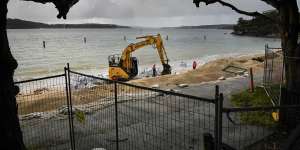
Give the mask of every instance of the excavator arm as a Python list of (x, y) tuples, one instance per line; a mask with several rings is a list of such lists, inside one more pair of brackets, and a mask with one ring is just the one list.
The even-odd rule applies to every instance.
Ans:
[(123, 51), (121, 56), (117, 55), (113, 55), (109, 56), (109, 65), (110, 63), (109, 72), (109, 78), (115, 80), (127, 80), (136, 76), (138, 72), (137, 68), (137, 59), (133, 57), (131, 57), (132, 53), (138, 49), (150, 45), (157, 49), (158, 54), (163, 67), (163, 71), (160, 73), (163, 75), (167, 74), (171, 74), (171, 68), (169, 64), (167, 63), (169, 62), (163, 43), (161, 36), (160, 37), (160, 34), (154, 36), (152, 35), (140, 37), (135, 38), (138, 39), (143, 39), (142, 41), (128, 45)]
[(163, 69), (162, 74), (170, 74), (171, 72), (171, 68), (167, 61), (169, 61), (164, 47), (162, 39), (160, 34), (159, 34), (155, 36), (150, 35), (150, 36), (137, 37), (136, 39), (144, 39), (144, 41), (142, 41), (132, 44), (128, 45), (124, 50), (122, 54), (121, 59), (122, 67), (126, 69), (126, 71), (129, 71), (132, 67), (131, 54), (136, 50), (143, 47), (150, 45), (157, 49), (160, 60), (163, 66)]

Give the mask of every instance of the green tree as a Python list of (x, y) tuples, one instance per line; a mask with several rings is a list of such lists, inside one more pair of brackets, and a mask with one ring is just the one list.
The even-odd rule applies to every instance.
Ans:
[[(259, 36), (278, 36), (279, 38), (279, 30), (278, 26), (268, 19), (267, 20), (264, 18), (260, 16), (256, 16), (258, 17), (252, 17), (254, 18), (247, 20), (242, 19), (244, 18), (239, 18), (237, 23), (238, 24), (234, 26), (234, 32), (232, 33), (239, 35)], [(278, 20), (278, 12), (275, 10), (271, 10), (273, 11), (267, 11), (263, 13), (265, 15), (275, 20)]]
[[(300, 89), (300, 44), (298, 43), (299, 23), (299, 12), (297, 2), (297, 0), (259, 0), (271, 6), (278, 12), (277, 19), (272, 18), (266, 14), (263, 14), (256, 11), (252, 12), (245, 11), (240, 9), (234, 5), (229, 2), (226, 2), (222, 0), (193, 0), (197, 8), (201, 2), (205, 3), (206, 5), (215, 4), (220, 4), (231, 9), (240, 14), (255, 17), (262, 19), (267, 20), (271, 23), (276, 25), (279, 30), (281, 41), (281, 46), (283, 51), (284, 57), (285, 72), (286, 86), (286, 97), (281, 98), (281, 104), (286, 105), (291, 105), (300, 104), (300, 101), (295, 102), (294, 97), (293, 99), (287, 98), (296, 93), (299, 93)], [(282, 116), (299, 116), (300, 114), (299, 112), (286, 110), (282, 110), (280, 113), (280, 117), (282, 125), (287, 127), (288, 131), (292, 129), (299, 123), (296, 119), (290, 119)], [(248, 23), (241, 19), (240, 18), (239, 22), (249, 25)], [(270, 16), (276, 15), (275, 13)]]
[[(300, 47), (298, 42), (299, 22), (299, 12), (297, 2), (296, 0), (260, 0), (269, 5), (275, 9), (278, 13), (278, 19), (275, 19), (265, 14), (260, 13), (256, 11), (252, 12), (245, 11), (240, 9), (236, 6), (230, 3), (231, 2), (226, 2), (222, 0), (193, 0), (197, 8), (201, 2), (205, 3), (206, 5), (215, 4), (220, 4), (226, 7), (230, 8), (237, 13), (245, 15), (254, 17), (258, 17), (262, 19), (268, 20), (272, 23), (277, 25), (279, 30), (281, 41), (281, 46), (283, 50), (285, 57), (284, 56), (285, 62), (285, 67), (286, 87), (289, 92), (300, 92)], [(241, 18), (239, 22), (244, 22)], [(284, 102), (285, 104), (289, 104), (289, 102)]]

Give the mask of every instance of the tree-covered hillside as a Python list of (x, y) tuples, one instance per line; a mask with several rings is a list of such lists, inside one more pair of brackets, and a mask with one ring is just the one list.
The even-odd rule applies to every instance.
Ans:
[(112, 24), (88, 24), (90, 23), (84, 24), (48, 24), (36, 22), (29, 21), (17, 19), (9, 19), (8, 17), (7, 22), (7, 29), (28, 29), (45, 28), (130, 28), (127, 26), (123, 26)]
[[(238, 35), (256, 36), (265, 37), (279, 37), (279, 29), (277, 25), (272, 21), (261, 16), (257, 17), (255, 17), (249, 20), (246, 20), (242, 18), (239, 18), (237, 25), (235, 25), (233, 29), (234, 29), (233, 34)], [(278, 20), (278, 12), (274, 10), (270, 11), (267, 11), (263, 13), (265, 15), (273, 19), (274, 20)]]

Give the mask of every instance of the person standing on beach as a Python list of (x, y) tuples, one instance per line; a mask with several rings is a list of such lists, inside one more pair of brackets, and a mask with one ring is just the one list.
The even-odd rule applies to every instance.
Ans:
[(155, 63), (152, 68), (153, 73), (153, 77), (155, 77), (157, 73), (156, 70), (156, 68)]
[(193, 66), (192, 64), (193, 70), (195, 70), (197, 66), (197, 62), (195, 61), (193, 61)]

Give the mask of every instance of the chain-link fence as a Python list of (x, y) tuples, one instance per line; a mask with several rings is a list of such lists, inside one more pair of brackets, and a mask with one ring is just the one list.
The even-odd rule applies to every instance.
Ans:
[[(20, 87), (20, 92), (17, 96), (17, 101), (21, 127), (25, 143), (28, 149), (81, 149), (104, 148), (108, 150), (132, 150), (147, 149), (152, 150), (169, 149), (173, 150), (192, 149), (204, 149), (207, 145), (204, 135), (210, 134), (213, 138), (209, 141), (213, 144), (213, 149), (221, 150), (225, 147), (232, 149), (262, 149), (267, 150), (270, 145), (269, 141), (274, 141), (273, 137), (279, 129), (281, 118), (288, 119), (294, 119), (298, 116), (291, 116), (289, 111), (299, 110), (299, 107), (285, 107), (286, 113), (280, 113), (281, 107), (229, 108), (223, 108), (223, 95), (219, 93), (218, 85), (215, 90), (212, 89), (215, 99), (209, 99), (197, 97), (189, 95), (134, 85), (123, 82), (114, 81), (80, 73), (65, 68), (65, 74), (32, 80), (18, 82), (14, 83)], [(279, 122), (273, 119), (279, 116)], [(299, 100), (299, 97), (294, 97), (293, 100)]]
[(66, 85), (65, 75), (58, 75), (54, 76), (32, 80), (24, 81), (15, 83), (20, 89), (20, 93), (16, 96), (18, 107), (18, 112), (20, 121), (20, 125), (22, 130), (25, 144), (28, 149), (67, 149), (70, 143), (69, 136), (70, 136), (68, 115), (67, 108)]
[[(245, 108), (241, 109), (229, 108), (224, 108), (223, 111), (223, 119), (222, 130), (223, 134), (222, 138), (222, 142), (227, 144), (232, 147), (236, 149), (260, 150), (269, 150), (270, 147), (274, 147), (274, 143), (278, 149), (278, 141), (277, 143), (274, 141), (279, 139), (270, 139), (271, 136), (278, 131), (279, 122), (274, 120), (272, 117), (272, 113), (277, 110), (270, 108), (271, 109), (257, 108)], [(279, 138), (281, 137), (276, 137)]]
[(214, 134), (215, 125), (214, 118), (215, 107), (213, 99), (208, 99), (177, 93), (133, 85), (122, 82), (113, 81), (71, 71), (67, 69), (65, 74), (25, 81), (18, 82), (14, 83), (20, 87), (20, 92), (17, 97), (18, 108), (21, 126), (25, 143), (28, 149), (89, 149), (98, 148), (130, 150), (135, 149), (200, 149), (204, 146), (202, 136), (205, 131)]
[[(172, 149), (176, 150), (189, 149), (202, 149), (203, 145), (203, 141), (202, 136), (204, 132), (214, 133), (214, 100), (202, 98), (150, 88), (142, 87), (122, 82), (115, 82), (71, 71), (70, 72), (72, 95), (72, 101), (75, 112), (74, 129), (76, 149), (91, 149), (97, 147), (102, 147), (108, 149), (136, 150), (145, 149)], [(75, 115), (79, 112), (83, 116)]]

